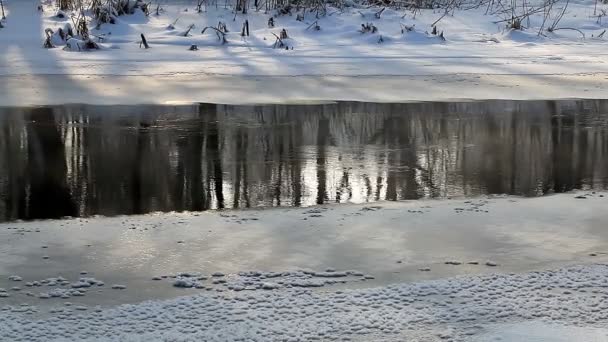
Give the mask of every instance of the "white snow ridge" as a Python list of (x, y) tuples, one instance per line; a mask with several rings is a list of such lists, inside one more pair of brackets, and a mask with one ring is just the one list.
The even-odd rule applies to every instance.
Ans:
[[(602, 330), (608, 317), (608, 265), (598, 264), (522, 274), (468, 276), (366, 289), (323, 291), (297, 288), (250, 292), (207, 292), (166, 301), (151, 301), (90, 312), (81, 309), (77, 315), (70, 310), (53, 310), (53, 316), (36, 320), (26, 319), (18, 312), (0, 311), (0, 336), (11, 341), (215, 341), (301, 341), (319, 340), (400, 341), (411, 339), (430, 341), (448, 340), (455, 341), (473, 340), (485, 336), (492, 340), (501, 340), (499, 331), (512, 332), (507, 324), (520, 321), (539, 322), (536, 327), (551, 327), (557, 324), (567, 331), (582, 336), (597, 336)], [(585, 325), (594, 331), (584, 334), (578, 330), (568, 330), (567, 326)], [(545, 331), (536, 336), (552, 336)]]

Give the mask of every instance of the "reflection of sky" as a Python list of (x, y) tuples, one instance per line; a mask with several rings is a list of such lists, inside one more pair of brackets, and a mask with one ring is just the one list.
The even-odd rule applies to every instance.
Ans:
[[(150, 277), (188, 271), (232, 273), (245, 270), (283, 271), (304, 268), (320, 270), (330, 267), (343, 270), (356, 269), (377, 276), (375, 284), (467, 273), (492, 272), (498, 270), (481, 266), (462, 265), (458, 267), (443, 265), (448, 260), (484, 262), (490, 260), (500, 263), (499, 271), (520, 271), (573, 263), (602, 262), (606, 256), (589, 257), (588, 253), (608, 249), (608, 233), (603, 229), (608, 221), (604, 208), (608, 197), (577, 200), (572, 193), (532, 199), (473, 199), (473, 204), (488, 202), (482, 207), (490, 213), (465, 212), (457, 214), (454, 208), (472, 207), (464, 201), (412, 201), (396, 203), (384, 202), (380, 211), (362, 211), (361, 207), (347, 205), (333, 206), (322, 212), (322, 217), (313, 217), (303, 209), (273, 209), (119, 217), (100, 219), (0, 224), (0, 275), (18, 274), (28, 279), (36, 280), (59, 275), (77, 279), (82, 269), (107, 283), (125, 283), (135, 292), (154, 285)], [(6, 227), (42, 228), (40, 233), (16, 234)], [(418, 267), (432, 267), (432, 272), (418, 272)], [(8, 287), (1, 276), (0, 287)], [(50, 260), (43, 260), (41, 255), (50, 255)], [(48, 245), (49, 249), (41, 250), (40, 245)], [(410, 213), (409, 209), (424, 213)]]
[[(364, 146), (361, 151), (348, 151), (344, 154), (339, 147), (329, 146), (326, 150), (326, 156), (324, 169), (327, 185), (326, 192), (331, 202), (350, 203), (360, 203), (374, 201), (373, 197), (367, 194), (376, 194), (380, 187), (380, 197), (384, 197), (386, 183), (382, 181), (379, 185), (375, 181), (378, 177), (385, 178), (386, 173), (383, 166), (384, 160), (378, 159), (374, 146)], [(303, 153), (310, 157), (306, 160), (303, 172), (302, 182), (306, 197), (301, 203), (305, 206), (316, 205), (318, 181), (317, 172), (318, 166), (316, 162), (317, 154), (315, 146), (303, 146)], [(348, 183), (344, 185), (343, 180), (344, 173), (348, 173)], [(341, 195), (339, 202), (336, 195), (339, 191)]]

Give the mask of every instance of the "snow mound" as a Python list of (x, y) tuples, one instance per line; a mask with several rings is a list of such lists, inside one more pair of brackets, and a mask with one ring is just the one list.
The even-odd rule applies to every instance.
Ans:
[(418, 30), (408, 31), (404, 32), (403, 37), (407, 43), (418, 44), (442, 44), (446, 43), (446, 40), (441, 38), (439, 35), (433, 35), (426, 32), (416, 31)]
[(509, 40), (514, 42), (527, 43), (536, 43), (541, 42), (546, 39), (542, 36), (539, 36), (537, 32), (533, 32), (525, 30), (508, 29), (500, 34), (497, 38), (505, 41)]

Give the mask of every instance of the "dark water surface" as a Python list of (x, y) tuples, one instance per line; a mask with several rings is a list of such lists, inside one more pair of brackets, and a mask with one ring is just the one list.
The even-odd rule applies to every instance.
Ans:
[(70, 216), (136, 214), (157, 211), (195, 211), (218, 208), (273, 206), (303, 206), (316, 204), (503, 194), (534, 196), (577, 189), (608, 189), (608, 100), (572, 100), (564, 101), (437, 103), (400, 104), (344, 103), (317, 105), (234, 106), (205, 104), (184, 106), (98, 106), (76, 105), (35, 108), (0, 108), (0, 220), (51, 218)]

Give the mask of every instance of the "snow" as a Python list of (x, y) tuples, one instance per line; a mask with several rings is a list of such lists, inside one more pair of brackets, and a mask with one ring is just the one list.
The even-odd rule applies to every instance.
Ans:
[[(415, 16), (406, 11), (386, 9), (379, 20), (374, 17), (375, 9), (346, 7), (343, 12), (330, 8), (328, 15), (319, 19), (320, 31), (306, 28), (316, 20), (311, 13), (301, 22), (288, 15), (275, 17), (275, 28), (267, 28), (268, 14), (251, 10), (248, 15), (237, 14), (236, 19), (230, 9), (210, 7), (202, 14), (195, 13), (193, 4), (163, 5), (165, 11), (159, 16), (145, 17), (142, 13), (120, 17), (116, 24), (104, 24), (92, 34), (104, 37), (101, 50), (83, 52), (65, 51), (60, 48), (46, 50), (41, 47), (44, 28), (62, 28), (71, 20), (54, 17), (55, 11), (47, 6), (43, 14), (38, 13), (33, 0), (11, 0), (6, 3), (8, 14), (5, 28), (0, 29), (0, 104), (8, 106), (35, 104), (86, 103), (100, 104), (205, 102), (226, 103), (263, 103), (346, 100), (391, 102), (467, 99), (497, 99), (604, 98), (608, 68), (605, 61), (606, 39), (597, 37), (608, 25), (592, 16), (594, 0), (572, 0), (560, 26), (580, 29), (586, 36), (571, 30), (559, 30), (540, 38), (537, 33), (542, 21), (542, 13), (532, 16), (529, 28), (524, 31), (507, 30), (498, 15), (484, 15), (485, 9), (457, 10), (440, 21), (437, 28), (445, 34), (446, 42), (429, 34), (431, 24), (443, 14), (440, 10), (423, 10)], [(202, 28), (224, 21), (229, 29), (227, 44), (222, 45), (214, 33), (201, 34)], [(288, 33), (290, 50), (273, 49), (274, 37), (284, 27)], [(359, 33), (360, 25), (372, 21), (379, 33)], [(245, 19), (250, 21), (251, 37), (240, 37), (240, 28)], [(151, 46), (148, 50), (139, 48), (139, 33), (145, 34)], [(192, 24), (196, 26), (187, 37), (178, 35)], [(402, 31), (402, 25), (413, 26), (413, 31)], [(188, 51), (192, 44), (198, 45), (198, 51)], [(179, 17), (174, 29), (167, 28)]]
[[(309, 270), (305, 274), (324, 280), (358, 279), (346, 286), (423, 280), (456, 275), (495, 272), (521, 272), (571, 264), (608, 261), (608, 236), (603, 228), (608, 221), (605, 209), (608, 198), (604, 194), (581, 191), (535, 198), (489, 196), (473, 199), (431, 200), (375, 203), (372, 211), (367, 204), (334, 205), (310, 208), (289, 208), (175, 213), (8, 223), (0, 224), (0, 258), (0, 287), (9, 288), (15, 285), (9, 278), (30, 282), (63, 284), (80, 283), (79, 278), (94, 277), (108, 284), (124, 284), (134, 300), (146, 299), (146, 294), (137, 292), (137, 288), (155, 286), (154, 295), (164, 296), (179, 293), (170, 289), (175, 277), (206, 278), (206, 284), (223, 278), (229, 286), (236, 275), (246, 278), (249, 273), (267, 277), (297, 270)], [(15, 230), (33, 230), (42, 227), (41, 234), (13, 234)], [(313, 212), (323, 212), (322, 217), (305, 220)], [(43, 252), (51, 257), (52, 262), (41, 259)], [(46, 251), (39, 248), (44, 244), (54, 247)], [(361, 278), (374, 278), (362, 283)], [(586, 200), (576, 199), (585, 194)], [(181, 239), (185, 244), (174, 244)]]
[(590, 342), (600, 342), (608, 340), (608, 328), (586, 327), (570, 326), (538, 321), (514, 323), (495, 325), (490, 327), (488, 332), (474, 339), (474, 341), (484, 341), (517, 342), (524, 340), (528, 342), (546, 342), (544, 341), (559, 342), (581, 341)]
[(179, 277), (174, 280), (173, 285), (175, 287), (185, 288), (189, 288), (200, 287), (202, 284), (195, 279), (194, 279), (187, 277)]
[[(484, 197), (484, 212), (474, 212), (466, 200), (381, 203), (372, 210), (359, 204), (326, 208), (232, 211), (235, 221), (215, 211), (195, 216), (189, 213), (0, 224), (0, 284), (15, 292), (0, 291), (0, 336), (10, 341), (209, 341), (326, 340), (393, 341), (412, 340), (537, 341), (606, 340), (608, 316), (608, 247), (606, 199), (584, 192), (529, 199), (502, 197)], [(349, 100), (386, 102), (481, 99), (605, 98), (608, 76), (604, 39), (595, 37), (608, 26), (591, 17), (593, 0), (572, 1), (562, 26), (579, 28), (585, 35), (565, 30), (538, 37), (539, 16), (534, 16), (527, 31), (508, 30), (481, 9), (455, 12), (438, 23), (446, 41), (427, 33), (441, 11), (425, 10), (415, 16), (387, 8), (380, 19), (374, 18), (375, 9), (349, 8), (318, 20), (320, 31), (306, 29), (314, 19), (297, 22), (295, 16), (278, 16), (275, 28), (265, 26), (269, 15), (251, 11), (247, 17), (253, 30), (250, 38), (238, 35), (245, 16), (217, 7), (198, 15), (191, 4), (165, 6), (161, 16), (129, 15), (92, 33), (105, 38), (99, 51), (79, 51), (73, 39), (69, 50), (54, 36), (57, 49), (42, 49), (43, 29), (64, 27), (70, 20), (53, 17), (56, 11), (37, 12), (34, 0), (7, 0), (8, 18), (0, 32), (0, 106), (12, 106), (75, 103), (107, 104), (203, 102), (258, 103)], [(229, 26), (228, 43), (223, 45), (213, 33), (201, 34), (202, 28), (222, 20)], [(289, 50), (271, 48), (280, 29), (287, 29)], [(7, 229), (29, 232), (46, 227), (38, 236), (12, 236)], [(373, 22), (379, 33), (356, 32), (364, 22)], [(139, 33), (146, 34), (152, 49), (139, 49)], [(104, 281), (76, 276), (83, 267)], [(31, 294), (12, 286), (13, 281), (24, 281)], [(191, 23), (196, 25), (188, 36), (181, 35)], [(107, 281), (111, 290), (98, 292)], [(402, 24), (415, 29), (401, 33)], [(582, 203), (575, 198), (583, 194), (587, 200)], [(143, 229), (128, 229), (133, 222)], [(96, 303), (107, 307), (90, 310)], [(69, 282), (58, 274), (71, 275)]]
[[(356, 271), (342, 271), (333, 273), (323, 272), (313, 272), (302, 270), (294, 270), (296, 271), (275, 272), (243, 271), (230, 275), (223, 279), (211, 279), (211, 284), (205, 285), (204, 281), (208, 279), (206, 276), (195, 276), (185, 275), (182, 273), (178, 274), (172, 282), (173, 286), (179, 288), (194, 288), (211, 290), (216, 289), (222, 290), (226, 289), (236, 291), (266, 289), (264, 290), (276, 289), (282, 287), (324, 287), (339, 284), (345, 284), (360, 281), (369, 280), (366, 278), (359, 278), (355, 277)], [(155, 278), (152, 280), (162, 280), (162, 278)], [(338, 280), (329, 278), (343, 278)], [(219, 285), (215, 288), (211, 285)], [(328, 274), (333, 274), (333, 276), (328, 276)], [(273, 280), (269, 283), (267, 280)]]
[[(373, 208), (361, 203), (307, 208), (284, 208), (196, 213), (171, 213), (136, 216), (4, 223), (0, 227), (0, 286), (12, 287), (8, 274), (16, 274), (32, 293), (0, 291), (0, 335), (12, 341), (90, 341), (199, 340), (212, 341), (259, 340), (330, 340), (379, 341), (428, 340), (483, 341), (552, 340), (552, 336), (583, 340), (601, 339), (608, 323), (608, 238), (604, 228), (608, 219), (605, 193), (580, 191), (535, 198), (492, 196), (474, 199), (431, 200), (375, 203)], [(43, 242), (53, 246), (53, 264), (39, 258)], [(33, 230), (42, 226), (41, 234), (15, 235), (14, 230)], [(300, 219), (321, 211), (322, 216), (308, 221)], [(78, 275), (83, 268), (96, 277)], [(104, 282), (113, 285), (101, 292)], [(142, 229), (130, 230), (134, 222)], [(188, 243), (175, 245), (177, 238)]]
[(425, 337), (426, 341), (454, 340), (497, 341), (568, 341), (572, 340), (599, 341), (606, 337), (606, 317), (608, 310), (608, 265), (591, 265), (520, 274), (496, 274), (462, 277), (362, 289), (318, 292), (304, 289), (279, 289), (273, 284), (265, 284), (262, 292), (203, 293), (164, 301), (151, 301), (99, 310), (94, 313), (87, 313), (86, 306), (77, 305), (74, 309), (82, 312), (77, 314), (69, 310), (54, 310), (50, 318), (26, 319), (23, 315), (36, 310), (35, 307), (16, 308), (7, 306), (0, 314), (0, 335), (13, 341), (59, 341), (68, 340), (91, 341), (158, 341), (165, 340), (178, 341), (201, 340), (207, 341), (328, 340), (382, 340), (395, 341)]
[(76, 289), (77, 288), (87, 288), (93, 286), (103, 286), (104, 284), (103, 282), (98, 280), (94, 278), (81, 278), (76, 282), (71, 284), (71, 287)]

